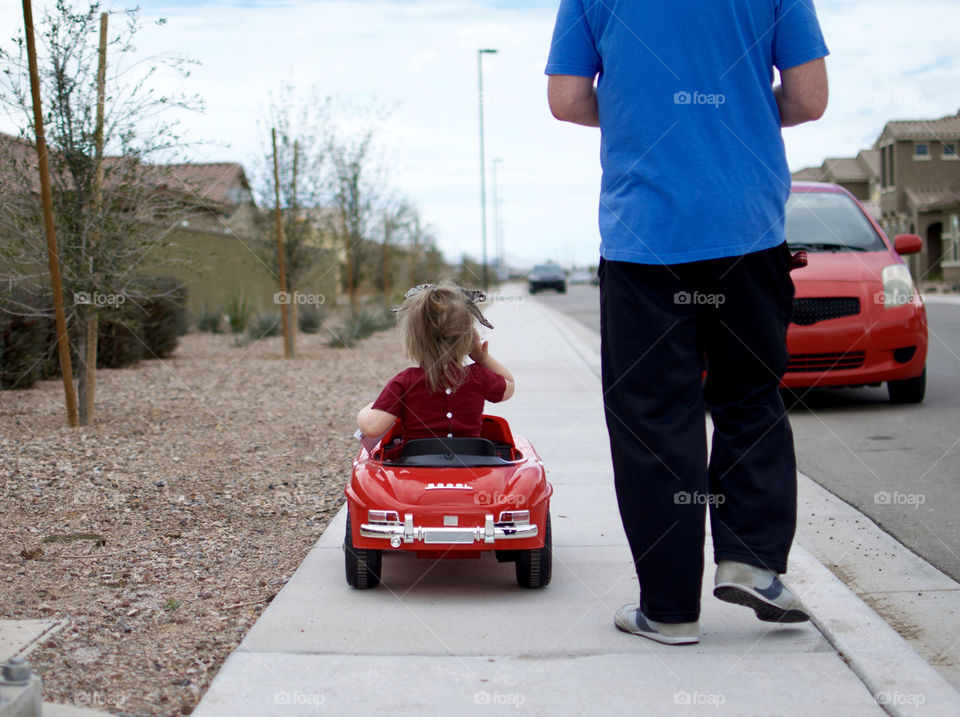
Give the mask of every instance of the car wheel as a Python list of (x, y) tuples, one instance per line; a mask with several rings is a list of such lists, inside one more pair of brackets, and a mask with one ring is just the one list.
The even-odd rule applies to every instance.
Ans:
[(359, 589), (376, 588), (380, 582), (382, 559), (382, 550), (358, 549), (354, 547), (352, 537), (352, 526), (350, 513), (348, 509), (344, 546), (346, 579), (350, 586)]
[(531, 295), (535, 295), (536, 293), (536, 289), (532, 286), (529, 287), (529, 292)]
[(544, 544), (544, 548), (518, 551), (516, 563), (516, 578), (519, 585), (528, 588), (540, 588), (549, 584), (552, 576), (552, 543), (550, 515), (548, 510), (546, 518)]
[(898, 404), (906, 404), (919, 403), (923, 401), (925, 395), (926, 379), (926, 370), (924, 366), (923, 372), (915, 378), (892, 381), (888, 381), (888, 394), (891, 403)]

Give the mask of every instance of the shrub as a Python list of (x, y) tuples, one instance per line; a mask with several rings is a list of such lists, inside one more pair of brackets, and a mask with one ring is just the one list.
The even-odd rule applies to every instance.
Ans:
[(165, 358), (173, 353), (179, 342), (179, 337), (187, 332), (189, 325), (186, 308), (187, 296), (186, 288), (174, 278), (160, 278), (147, 282), (145, 287), (148, 298), (141, 303), (141, 324), (145, 358)]
[[(143, 279), (120, 308), (100, 312), (98, 324), (97, 368), (121, 368), (135, 364), (145, 357), (166, 357), (172, 353), (188, 327), (185, 288), (172, 278)], [(0, 296), (0, 388), (27, 388), (37, 380), (55, 378), (61, 375), (57, 342), (56, 324), (51, 311), (52, 299), (48, 293), (16, 287)], [(71, 360), (74, 372), (81, 370), (81, 331), (77, 320), (68, 323)]]
[(100, 317), (98, 325), (97, 368), (124, 368), (138, 363), (145, 355), (145, 347), (142, 338), (142, 309), (132, 308), (123, 317), (111, 318)]
[(298, 325), (301, 332), (308, 334), (315, 334), (319, 332), (326, 317), (327, 311), (324, 306), (314, 305), (309, 305), (298, 308)]
[(260, 313), (253, 319), (248, 328), (248, 334), (253, 339), (257, 339), (279, 335), (282, 331), (282, 318), (279, 313)]
[(378, 306), (370, 309), (361, 310), (348, 317), (342, 325), (331, 332), (331, 338), (327, 345), (332, 347), (345, 348), (351, 347), (359, 340), (366, 338), (376, 332), (391, 328), (394, 324), (393, 312), (386, 306)]
[(200, 308), (195, 320), (197, 330), (203, 332), (216, 333), (220, 333), (220, 324), (223, 314), (219, 311), (210, 309), (205, 305)]
[(228, 316), (231, 332), (235, 334), (242, 333), (247, 327), (252, 314), (252, 306), (247, 296), (242, 292), (231, 296), (224, 309), (224, 313)]
[[(40, 315), (45, 305), (41, 296), (28, 291), (17, 288), (4, 297), (0, 298), (0, 390), (31, 387), (35, 382), (43, 377), (44, 356), (49, 347), (47, 342), (48, 336), (47, 317)], [(37, 316), (20, 316), (9, 312), (23, 310), (37, 311)]]

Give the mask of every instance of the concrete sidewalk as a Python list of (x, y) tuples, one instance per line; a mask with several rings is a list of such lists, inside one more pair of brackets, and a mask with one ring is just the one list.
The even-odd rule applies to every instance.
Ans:
[(537, 715), (702, 714), (706, 706), (723, 715), (810, 715), (957, 714), (960, 695), (893, 631), (801, 546), (794, 548), (788, 579), (814, 616), (814, 623), (784, 626), (758, 622), (748, 609), (720, 602), (712, 597), (712, 550), (708, 544), (700, 645), (671, 648), (616, 631), (611, 618), (620, 605), (637, 600), (638, 585), (616, 509), (595, 350), (566, 318), (518, 293), (496, 297), (487, 313), (497, 329), (489, 333), (492, 353), (510, 367), (519, 382), (516, 397), (490, 411), (509, 418), (514, 431), (530, 439), (543, 459), (555, 491), (553, 501), (554, 581), (542, 591), (516, 587), (512, 564), (498, 564), (492, 556), (478, 561), (419, 561), (406, 554), (384, 555), (382, 587), (371, 591), (352, 590), (345, 584), (342, 549), (345, 515), (341, 510), (296, 573), (227, 661), (193, 714), (199, 716), (359, 714), (383, 711), (392, 714), (526, 714)]

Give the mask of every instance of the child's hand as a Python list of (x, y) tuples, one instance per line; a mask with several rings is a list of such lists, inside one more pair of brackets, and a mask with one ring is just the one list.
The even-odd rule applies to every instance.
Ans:
[(488, 341), (482, 341), (477, 331), (474, 328), (473, 337), (473, 347), (469, 355), (472, 360), (482, 365), (484, 364), (488, 356)]

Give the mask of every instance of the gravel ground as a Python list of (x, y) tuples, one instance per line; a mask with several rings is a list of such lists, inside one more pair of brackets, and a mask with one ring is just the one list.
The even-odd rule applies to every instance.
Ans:
[(173, 358), (98, 373), (96, 424), (82, 429), (66, 428), (61, 382), (48, 380), (29, 390), (0, 393), (0, 618), (62, 620), (65, 628), (31, 653), (30, 660), (43, 676), (45, 700), (135, 715), (189, 714), (226, 658), (299, 565), (341, 503), (357, 443), (352, 439), (357, 409), (372, 399), (394, 373), (406, 366), (395, 329), (370, 338), (351, 349), (328, 349), (323, 335), (300, 335), (296, 360), (282, 360), (282, 338), (271, 338), (239, 348), (231, 336), (200, 334), (185, 335)]

